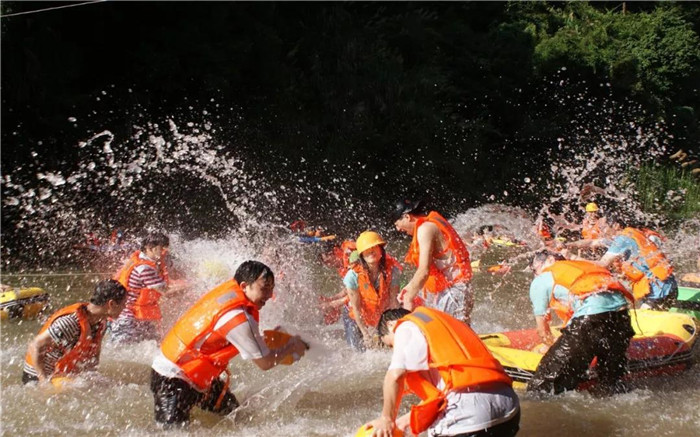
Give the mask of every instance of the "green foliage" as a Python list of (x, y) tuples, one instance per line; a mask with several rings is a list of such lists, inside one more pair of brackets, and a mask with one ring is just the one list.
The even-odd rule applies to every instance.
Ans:
[(639, 170), (631, 172), (634, 182), (638, 197), (644, 211), (657, 213), (661, 212), (668, 217), (674, 219), (685, 219), (700, 216), (700, 181), (686, 169), (680, 169), (675, 166), (664, 166), (656, 164), (644, 164)]
[(700, 40), (691, 23), (686, 18), (686, 10), (674, 5), (659, 5), (651, 10), (626, 14), (620, 6), (609, 11), (585, 2), (570, 2), (557, 7), (541, 4), (511, 5), (511, 11), (525, 28), (536, 40), (534, 59), (536, 68), (545, 74), (564, 67), (591, 71), (598, 78), (611, 80), (613, 85), (630, 90), (636, 94), (657, 102), (667, 102), (670, 98), (669, 93), (686, 91), (674, 89), (674, 85), (685, 79), (698, 76), (700, 61)]

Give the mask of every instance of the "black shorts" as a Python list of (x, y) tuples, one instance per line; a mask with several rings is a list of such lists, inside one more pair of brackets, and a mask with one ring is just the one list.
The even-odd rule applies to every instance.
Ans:
[(588, 370), (593, 358), (597, 357), (596, 371), (598, 378), (597, 391), (602, 394), (625, 390), (620, 381), (626, 372), (627, 359), (626, 353), (630, 340), (634, 335), (628, 311), (624, 310), (573, 318), (567, 327), (563, 329), (561, 335), (543, 357), (527, 387), (528, 391), (548, 392), (556, 394), (564, 391), (577, 389), (578, 385), (588, 379)]
[(189, 423), (191, 410), (195, 406), (222, 415), (227, 415), (240, 405), (234, 395), (227, 391), (218, 409), (216, 405), (221, 393), (225, 388), (225, 382), (216, 378), (208, 392), (202, 393), (196, 390), (183, 380), (178, 378), (167, 378), (152, 369), (151, 378), (151, 390), (154, 396), (154, 410), (156, 422), (168, 426), (181, 426)]

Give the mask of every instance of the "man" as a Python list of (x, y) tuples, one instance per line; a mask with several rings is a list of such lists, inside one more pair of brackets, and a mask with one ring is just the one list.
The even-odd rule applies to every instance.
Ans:
[[(597, 369), (601, 393), (613, 391), (619, 388), (618, 384), (625, 372), (626, 362), (626, 353), (630, 340), (634, 334), (627, 309), (628, 301), (633, 299), (629, 291), (606, 269), (588, 261), (566, 261), (561, 255), (542, 250), (534, 256), (530, 266), (536, 276), (530, 286), (530, 296), (540, 339), (547, 350), (528, 386), (528, 391), (539, 391), (557, 394), (566, 390), (574, 390), (585, 378), (585, 374), (594, 357), (597, 357)], [(561, 336), (555, 340), (550, 329), (550, 310), (554, 310), (566, 326), (561, 332)]]
[(142, 241), (141, 250), (135, 251), (114, 278), (127, 288), (127, 304), (125, 309), (112, 325), (112, 340), (119, 343), (133, 343), (148, 340), (155, 340), (159, 341), (162, 337), (161, 324), (162, 317), (159, 302), (162, 295), (173, 294), (183, 290), (183, 285), (172, 287), (168, 286), (167, 274), (164, 264), (164, 256), (169, 246), (169, 238), (161, 233), (151, 233)]
[(474, 304), (473, 293), (470, 282), (472, 275), (469, 253), (463, 241), (445, 218), (435, 211), (426, 214), (423, 209), (424, 205), (422, 201), (411, 201), (407, 200), (398, 202), (391, 216), (397, 230), (412, 236), (412, 241), (404, 261), (418, 268), (410, 281), (401, 292), (400, 298), (404, 308), (411, 311), (416, 304), (414, 300), (420, 291), (424, 291), (425, 305), (443, 311), (469, 324), (471, 312)]
[[(274, 287), (274, 275), (268, 266), (257, 261), (245, 261), (237, 270), (233, 279), (222, 284), (210, 291), (197, 301), (176, 323), (164, 339), (159, 353), (153, 361), (151, 387), (155, 403), (155, 418), (158, 423), (168, 426), (187, 424), (192, 408), (197, 405), (204, 409), (223, 415), (229, 413), (239, 405), (234, 395), (228, 391), (228, 362), (239, 353), (243, 359), (252, 360), (261, 370), (267, 370), (279, 364), (298, 360), (308, 347), (299, 337), (292, 337), (284, 346), (270, 349), (260, 335), (258, 327), (259, 311), (272, 296)], [(227, 374), (226, 382), (218, 378), (223, 373)]]
[(98, 283), (88, 303), (80, 302), (61, 309), (52, 315), (29, 345), (26, 356), (22, 378), (24, 384), (35, 381), (42, 383), (54, 378), (78, 373), (95, 368), (99, 363), (102, 340), (108, 318), (116, 318), (124, 308), (126, 299), (126, 289), (118, 282), (111, 279)]
[[(395, 427), (402, 431), (409, 427), (416, 436), (427, 429), (429, 436), (458, 436), (462, 437), (493, 436), (511, 437), (519, 430), (520, 411), (518, 398), (512, 388), (512, 382), (500, 364), (491, 354), (479, 338), (466, 324), (443, 312), (421, 306), (412, 313), (404, 309), (391, 309), (383, 312), (377, 329), (385, 345), (393, 347), (392, 360), (384, 379), (382, 416), (370, 423), (377, 437), (391, 436)], [(410, 412), (396, 419), (401, 400), (404, 384), (423, 401), (412, 408)]]
[(625, 227), (620, 219), (615, 228), (625, 228), (616, 233), (607, 251), (602, 257), (598, 263), (605, 268), (616, 265), (631, 284), (633, 293), (636, 299), (641, 299), (643, 304), (653, 309), (665, 310), (673, 306), (678, 296), (678, 286), (670, 263), (658, 245), (654, 243), (644, 231), (631, 227)]

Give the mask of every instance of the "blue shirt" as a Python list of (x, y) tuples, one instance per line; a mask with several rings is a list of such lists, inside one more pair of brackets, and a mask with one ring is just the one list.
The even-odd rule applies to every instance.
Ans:
[(572, 296), (569, 289), (558, 284), (555, 285), (553, 274), (549, 271), (536, 276), (530, 287), (530, 297), (533, 308), (533, 312), (535, 316), (544, 316), (547, 312), (553, 292), (557, 300), (563, 303), (570, 302), (574, 312), (572, 318), (621, 310), (627, 307), (627, 302), (625, 298), (622, 294), (615, 292), (602, 292), (591, 295), (582, 300)]
[[(654, 276), (645, 260), (641, 258), (641, 262), (633, 262), (633, 266), (642, 272), (649, 279), (650, 285), (650, 294), (645, 297), (650, 300), (661, 299), (669, 295), (673, 289), (675, 284), (675, 277), (672, 275), (664, 281), (658, 280)], [(640, 251), (639, 247), (634, 239), (624, 235), (617, 235), (614, 239), (605, 255), (609, 255), (620, 256), (623, 261), (627, 261), (631, 259), (635, 259), (639, 257)]]
[[(349, 289), (354, 291), (358, 290), (359, 286), (357, 273), (353, 269), (349, 269), (345, 276), (343, 280), (345, 287)], [(398, 287), (400, 283), (400, 277), (401, 273), (398, 267), (394, 266), (392, 270), (392, 278), (390, 288)], [(373, 285), (377, 290), (380, 284), (379, 280), (379, 274)]]

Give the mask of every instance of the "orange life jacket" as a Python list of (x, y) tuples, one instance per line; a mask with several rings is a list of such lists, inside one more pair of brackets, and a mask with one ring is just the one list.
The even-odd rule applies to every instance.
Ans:
[[(408, 390), (418, 396), (423, 402), (411, 408), (410, 422), (413, 433), (417, 435), (430, 427), (447, 405), (446, 396), (449, 391), (476, 391), (487, 384), (500, 383), (512, 386), (512, 382), (499, 362), (494, 358), (478, 336), (464, 323), (443, 312), (425, 307), (419, 307), (412, 313), (399, 320), (395, 327), (406, 321), (411, 321), (417, 325), (425, 337), (428, 345), (428, 364), (430, 368), (437, 370), (445, 384), (445, 388), (441, 391), (428, 379), (424, 378), (425, 372), (417, 371), (407, 373), (405, 379)], [(400, 405), (401, 397), (398, 397), (396, 408)]]
[[(657, 280), (664, 281), (668, 279), (673, 272), (673, 268), (661, 250), (640, 230), (628, 227), (623, 230), (621, 234), (635, 241), (639, 249), (639, 253), (637, 257), (624, 260), (621, 265), (621, 269), (625, 276), (632, 282), (633, 292), (637, 299), (641, 298), (649, 294), (651, 285), (650, 280)], [(648, 277), (642, 270), (643, 267), (647, 267), (651, 277)]]
[(591, 240), (598, 239), (603, 237), (603, 233), (599, 223), (599, 219), (592, 220), (584, 219), (582, 223), (581, 235), (583, 239)]
[[(384, 271), (379, 273), (379, 290), (376, 289), (369, 277), (369, 273), (359, 263), (351, 268), (358, 274), (358, 290), (360, 297), (360, 310), (364, 323), (371, 326), (377, 326), (381, 314), (388, 308), (390, 295), (390, 286), (392, 282), (392, 272), (395, 266), (401, 271), (401, 266), (394, 258), (387, 254)], [(355, 319), (354, 311), (351, 307), (348, 314), (351, 318)]]
[[(470, 281), (472, 277), (472, 272), (469, 254), (467, 248), (462, 240), (454, 229), (445, 218), (435, 211), (431, 211), (427, 216), (418, 218), (415, 225), (412, 241), (405, 259), (406, 262), (417, 267), (419, 266), (420, 251), (417, 236), (419, 227), (427, 221), (433, 223), (437, 226), (445, 241), (448, 246), (441, 252), (433, 256), (433, 260), (429, 268), (429, 276), (423, 288), (428, 291), (434, 293), (438, 293), (448, 288), (457, 283)], [(459, 271), (457, 275), (452, 281), (448, 281), (443, 272), (437, 268), (434, 262), (434, 258), (439, 258), (449, 251), (455, 255), (455, 263)]]
[(350, 268), (350, 260), (349, 262), (350, 255), (356, 248), (356, 243), (351, 240), (346, 240), (339, 246), (334, 246), (333, 251), (334, 256), (338, 259), (339, 265), (343, 266), (337, 269), (340, 276), (344, 278)]
[[(94, 337), (92, 335), (92, 329), (88, 321), (86, 308), (87, 303), (80, 302), (63, 308), (53, 314), (43, 326), (38, 334), (44, 333), (57, 318), (74, 313), (77, 315), (80, 328), (80, 334), (77, 343), (58, 360), (55, 364), (53, 376), (57, 376), (79, 372), (87, 368), (94, 367), (99, 359), (102, 338), (106, 329), (106, 324), (102, 322), (102, 325)], [(36, 369), (36, 364), (28, 352), (25, 359), (28, 364)]]
[(536, 229), (539, 236), (545, 240), (549, 240), (553, 239), (553, 235), (552, 234), (551, 229), (548, 224), (547, 224), (543, 221), (542, 221), (537, 225)]
[[(582, 300), (594, 294), (602, 292), (617, 291), (624, 295), (627, 299), (633, 302), (634, 298), (621, 282), (617, 281), (608, 269), (589, 261), (577, 260), (556, 261), (550, 266), (544, 269), (543, 272), (551, 272), (553, 276), (555, 285), (559, 285), (568, 289), (573, 298)], [(569, 321), (574, 312), (570, 302), (563, 302), (556, 299), (553, 288), (549, 306), (565, 324)]]
[[(201, 391), (205, 391), (210, 387), (213, 380), (226, 370), (230, 360), (240, 353), (225, 337), (214, 330), (215, 325), (222, 315), (236, 308), (242, 308), (247, 313), (253, 316), (255, 320), (259, 320), (258, 308), (245, 295), (243, 291), (236, 281), (232, 279), (218, 286), (203, 296), (186, 312), (180, 318), (165, 337), (161, 345), (161, 351), (166, 358), (178, 366), (192, 383)], [(231, 323), (242, 323), (245, 319), (245, 313), (233, 318)]]
[(163, 271), (156, 262), (144, 259), (140, 257), (140, 251), (135, 251), (126, 263), (114, 278), (122, 284), (127, 290), (127, 292), (133, 295), (137, 295), (135, 302), (128, 304), (129, 308), (133, 313), (136, 319), (145, 320), (160, 320), (162, 317), (159, 305), (161, 294), (159, 291), (149, 288), (135, 289), (129, 287), (129, 278), (136, 267), (143, 265), (149, 265), (162, 275)]

